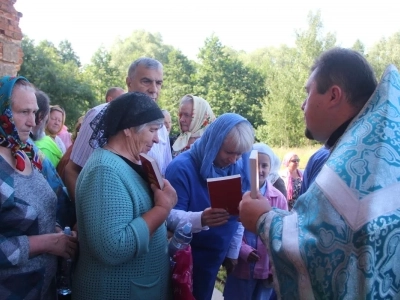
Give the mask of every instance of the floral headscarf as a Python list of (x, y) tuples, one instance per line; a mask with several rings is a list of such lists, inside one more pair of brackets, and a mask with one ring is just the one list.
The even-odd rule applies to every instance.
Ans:
[(189, 131), (185, 132), (181, 132), (177, 139), (172, 147), (175, 152), (183, 150), (187, 145), (191, 137), (197, 138), (202, 136), (208, 125), (212, 123), (215, 119), (215, 116), (208, 102), (203, 98), (191, 95), (186, 95), (181, 99), (190, 98), (193, 100), (193, 105), (192, 120), (189, 127)]
[(41, 170), (42, 166), (39, 156), (34, 151), (32, 145), (28, 143), (24, 143), (21, 141), (14, 123), (11, 106), (11, 98), (13, 89), (17, 81), (21, 80), (29, 82), (26, 78), (20, 76), (16, 77), (5, 76), (0, 79), (0, 146), (10, 148), (16, 160), (16, 169), (22, 172), (25, 168), (25, 155), (31, 160), (33, 165), (38, 169)]

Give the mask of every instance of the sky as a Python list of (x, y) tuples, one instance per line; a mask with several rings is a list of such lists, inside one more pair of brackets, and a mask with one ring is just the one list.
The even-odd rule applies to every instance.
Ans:
[(125, 38), (136, 30), (143, 30), (153, 33), (159, 32), (163, 38), (163, 42), (179, 49), (191, 59), (195, 59), (206, 38), (214, 34), (219, 38), (223, 45), (248, 52), (267, 46), (294, 45), (295, 31), (307, 29), (307, 14), (320, 10), (325, 32), (335, 33), (339, 46), (351, 47), (358, 38), (366, 45), (367, 49), (384, 37), (388, 37), (400, 31), (400, 23), (398, 15), (400, 7), (400, 1), (390, 0), (370, 1), (362, 0), (280, 0), (276, 1), (260, 0), (248, 0), (244, 1), (232, 0), (163, 0), (141, 1), (118, 0), (106, 1), (96, 0), (17, 0), (14, 7), (23, 14), (19, 24), (23, 33), (37, 42), (47, 39), (56, 45), (63, 40), (69, 40), (83, 64), (89, 63), (91, 57), (99, 47), (104, 46), (108, 49), (117, 38)]

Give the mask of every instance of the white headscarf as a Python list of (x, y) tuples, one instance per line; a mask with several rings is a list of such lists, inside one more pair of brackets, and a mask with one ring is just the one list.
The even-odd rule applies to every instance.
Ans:
[(191, 95), (185, 95), (181, 101), (186, 98), (190, 98), (193, 100), (193, 104), (192, 119), (189, 127), (189, 131), (185, 132), (181, 132), (177, 139), (172, 147), (175, 152), (180, 151), (186, 147), (191, 137), (197, 138), (202, 136), (206, 128), (215, 120), (215, 116), (208, 102), (203, 98)]
[(258, 151), (258, 152), (269, 156), (270, 160), (270, 172), (268, 175), (267, 180), (272, 184), (274, 184), (279, 177), (280, 161), (279, 157), (274, 153), (270, 147), (263, 143), (256, 143), (253, 145), (253, 149)]

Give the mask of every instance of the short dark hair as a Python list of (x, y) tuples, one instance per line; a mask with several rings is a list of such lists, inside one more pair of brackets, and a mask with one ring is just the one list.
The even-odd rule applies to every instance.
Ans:
[(163, 65), (157, 60), (152, 58), (146, 57), (141, 57), (134, 61), (130, 66), (128, 70), (128, 77), (131, 78), (132, 78), (138, 66), (143, 66), (147, 69), (163, 70)]
[(311, 68), (311, 72), (315, 71), (314, 77), (317, 84), (317, 89), (320, 94), (324, 93), (333, 85), (337, 85), (341, 87), (348, 97), (348, 100), (351, 105), (359, 109), (363, 107), (374, 91), (377, 85), (377, 81), (373, 70), (371, 66), (363, 56), (358, 52), (349, 49), (339, 48), (334, 48), (325, 52), (318, 58), (316, 60)]
[(41, 121), (49, 114), (50, 110), (50, 100), (47, 94), (42, 91), (38, 90), (36, 90), (35, 93), (37, 101), (38, 109), (35, 115), (35, 120), (37, 125), (40, 121)]

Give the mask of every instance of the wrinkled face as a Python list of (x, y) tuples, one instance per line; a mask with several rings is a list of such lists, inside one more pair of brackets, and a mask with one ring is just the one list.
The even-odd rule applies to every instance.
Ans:
[(297, 155), (295, 155), (291, 157), (289, 161), (288, 168), (288, 169), (292, 171), (292, 170), (296, 170), (299, 166), (300, 159), (299, 158)]
[(168, 114), (164, 114), (164, 124), (168, 132), (169, 133), (170, 133), (172, 125), (171, 116)]
[(270, 157), (267, 155), (262, 153), (258, 153), (259, 173), (259, 185), (260, 187), (263, 186), (270, 172), (271, 165), (270, 161)]
[(35, 114), (38, 109), (37, 101), (35, 94), (33, 90), (22, 87), (16, 86), (12, 93), (12, 106), (11, 108), (13, 116), (14, 124), (18, 132), (21, 141), (25, 144), (28, 139), (32, 128), (36, 125), (35, 120)]
[(53, 110), (50, 114), (49, 119), (47, 125), (47, 130), (52, 134), (56, 134), (60, 131), (62, 126), (63, 114), (59, 111)]
[(306, 125), (306, 134), (305, 132), (307, 138), (314, 139), (318, 141), (325, 142), (329, 136), (325, 129), (327, 112), (325, 108), (325, 104), (329, 101), (329, 95), (327, 91), (325, 94), (319, 94), (317, 88), (317, 83), (315, 80), (315, 70), (310, 76), (306, 85), (305, 88), (307, 96), (301, 107), (304, 112), (304, 117)]
[(148, 153), (153, 145), (154, 143), (158, 143), (159, 142), (158, 135), (159, 125), (148, 125), (140, 131), (135, 133), (133, 129), (132, 130), (131, 146), (133, 149), (134, 155), (138, 155), (140, 153)]
[(236, 146), (235, 141), (234, 141), (230, 138), (226, 138), (221, 147), (214, 161), (214, 165), (215, 165), (220, 168), (224, 168), (227, 167), (232, 164), (236, 163), (236, 161), (240, 159), (240, 158), (243, 153), (240, 153), (236, 152)]
[(146, 94), (155, 101), (157, 101), (160, 93), (163, 82), (163, 74), (162, 70), (154, 69), (149, 69), (144, 66), (139, 65), (136, 69), (132, 77), (127, 77), (126, 80), (129, 92), (141, 92)]
[(182, 133), (183, 132), (188, 132), (192, 121), (193, 107), (193, 103), (190, 101), (184, 103), (180, 106), (179, 113), (179, 121)]

